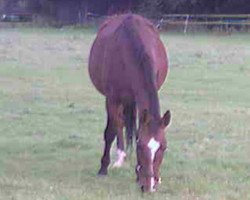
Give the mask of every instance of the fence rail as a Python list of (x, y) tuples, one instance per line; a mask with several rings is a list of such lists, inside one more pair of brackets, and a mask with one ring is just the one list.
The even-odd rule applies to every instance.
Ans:
[[(233, 22), (219, 21), (208, 21), (204, 22), (196, 21), (189, 21), (188, 24), (191, 25), (250, 25), (250, 21), (246, 22), (235, 22), (231, 21)], [(185, 25), (186, 21), (175, 21), (163, 20), (163, 23), (178, 25)]]
[(226, 31), (230, 31), (231, 27), (243, 28), (243, 27), (247, 29), (247, 31), (250, 27), (250, 14), (239, 14), (235, 15), (221, 14), (207, 15), (209, 14), (167, 14), (162, 16), (160, 23), (166, 27), (169, 25), (183, 26), (184, 32), (185, 34), (191, 25), (192, 27), (196, 26), (213, 27), (219, 27)]
[(162, 16), (165, 17), (184, 17), (188, 16), (193, 17), (199, 17), (214, 18), (219, 18), (217, 17), (222, 18), (250, 18), (250, 14), (236, 14), (232, 15), (226, 14), (166, 14)]

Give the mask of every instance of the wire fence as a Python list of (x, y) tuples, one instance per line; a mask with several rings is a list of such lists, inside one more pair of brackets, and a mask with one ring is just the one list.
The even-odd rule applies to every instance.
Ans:
[(170, 14), (168, 15), (163, 15), (161, 20), (159, 21), (157, 25), (164, 29), (172, 29), (177, 28), (185, 33), (186, 33), (191, 30), (207, 29), (212, 30), (216, 29), (217, 30), (223, 31), (230, 32), (234, 30), (241, 31), (249, 31), (250, 29), (250, 14), (227, 15), (211, 15), (201, 14), (197, 15), (183, 14)]
[[(161, 20), (150, 19), (154, 22), (155, 26), (161, 30), (178, 30), (186, 33), (191, 31), (208, 30), (214, 31), (213, 30), (225, 32), (239, 31), (242, 32), (250, 32), (250, 14), (227, 15), (223, 14), (217, 14), (213, 15), (209, 14), (167, 14), (162, 16)], [(15, 27), (18, 23), (23, 22), (19, 25), (24, 26), (28, 24), (34, 26), (38, 25), (39, 26), (52, 26), (59, 27), (68, 25), (92, 26), (97, 27), (109, 16), (105, 16), (95, 15), (91, 13), (87, 13), (87, 15), (80, 18), (77, 22), (70, 24), (61, 22), (51, 21), (47, 18), (40, 17), (30, 14), (31, 15), (25, 14), (17, 14), (7, 15), (3, 14), (0, 18), (0, 27), (4, 27), (3, 25), (5, 24), (11, 27)], [(5, 23), (8, 22), (8, 24)]]
[(163, 15), (161, 20), (158, 22), (157, 26), (162, 28), (163, 29), (171, 29), (178, 28), (184, 32), (185, 33), (186, 33), (190, 30), (198, 30), (202, 28), (204, 29), (208, 29), (212, 30), (214, 29), (222, 31), (231, 32), (232, 30), (243, 31), (249, 31), (250, 29), (250, 14), (227, 15), (215, 14), (217, 15), (195, 14), (197, 15), (183, 14), (170, 14), (166, 15)]

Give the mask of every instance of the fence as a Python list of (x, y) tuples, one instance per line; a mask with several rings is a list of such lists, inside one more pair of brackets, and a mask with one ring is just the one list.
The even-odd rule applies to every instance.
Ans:
[(171, 14), (167, 15), (163, 15), (162, 19), (158, 22), (157, 26), (168, 29), (178, 26), (180, 29), (180, 26), (185, 34), (189, 29), (191, 27), (194, 29), (198, 27), (201, 27), (209, 29), (218, 28), (223, 31), (227, 31), (228, 32), (234, 29), (240, 30), (244, 29), (245, 30), (249, 30), (250, 26), (250, 14), (227, 15), (222, 15), (220, 14), (216, 15), (196, 14), (198, 15), (182, 14)]
[[(158, 20), (151, 20), (155, 22), (157, 28), (171, 30), (179, 29), (185, 33), (189, 31), (197, 30), (201, 29), (212, 30), (217, 29), (215, 30), (230, 32), (233, 30), (242, 31), (250, 31), (250, 14), (226, 15), (216, 14), (218, 15), (196, 14), (197, 15), (189, 14), (168, 14), (162, 16), (162, 19)], [(0, 22), (9, 22), (14, 27), (16, 22), (29, 22), (33, 21), (33, 26), (37, 23), (34, 17), (30, 14), (14, 14), (10, 15), (4, 15), (0, 16)], [(88, 25), (99, 26), (100, 23), (104, 21), (107, 16), (103, 16), (95, 15), (89, 12), (84, 18), (84, 20), (80, 20), (80, 17), (78, 23), (72, 23), (71, 25), (77, 24), (80, 25)], [(58, 25), (55, 21), (54, 23), (46, 23), (51, 24)], [(61, 27), (63, 24), (58, 22)], [(46, 22), (46, 18), (42, 21)]]

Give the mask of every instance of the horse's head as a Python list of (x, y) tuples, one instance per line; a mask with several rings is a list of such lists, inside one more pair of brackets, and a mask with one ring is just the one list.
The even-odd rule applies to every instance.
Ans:
[(157, 185), (161, 183), (159, 171), (160, 167), (164, 154), (164, 153), (167, 148), (167, 143), (164, 132), (165, 128), (169, 126), (171, 119), (171, 114), (168, 110), (160, 120), (156, 120), (145, 110), (142, 114), (140, 121), (137, 143), (137, 164), (136, 168), (137, 180), (143, 191), (147, 192), (151, 192), (155, 191)]

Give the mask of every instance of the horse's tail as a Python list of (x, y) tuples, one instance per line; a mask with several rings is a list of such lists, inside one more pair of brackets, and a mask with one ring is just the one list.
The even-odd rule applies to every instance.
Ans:
[(133, 139), (135, 135), (136, 131), (136, 104), (133, 100), (132, 102), (128, 103), (124, 106), (124, 112), (126, 132), (126, 145), (127, 151), (130, 150), (132, 150), (133, 146)]

